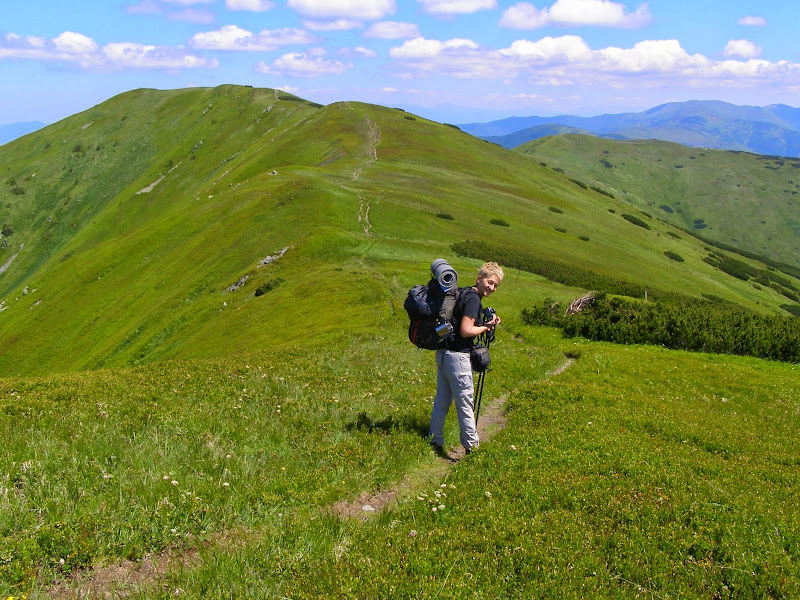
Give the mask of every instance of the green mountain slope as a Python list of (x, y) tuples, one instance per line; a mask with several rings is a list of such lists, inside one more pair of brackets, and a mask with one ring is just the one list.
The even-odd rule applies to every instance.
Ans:
[[(150, 362), (170, 358), (206, 358), (257, 349), (321, 344), (342, 331), (373, 331), (402, 310), (397, 300), (434, 256), (452, 256), (451, 244), (470, 239), (532, 252), (540, 256), (658, 289), (718, 295), (760, 311), (776, 311), (787, 299), (770, 289), (757, 289), (702, 262), (707, 253), (696, 240), (668, 235), (671, 227), (651, 219), (651, 231), (620, 219), (628, 204), (577, 186), (565, 176), (526, 158), (448, 127), (393, 109), (347, 102), (321, 107), (274, 90), (224, 86), (213, 89), (130, 92), (0, 148), (0, 220), (5, 224), (0, 277), (0, 347), (0, 375), (38, 373)], [(679, 264), (663, 255), (669, 249), (686, 259)], [(472, 271), (475, 260), (456, 263)], [(261, 297), (253, 293), (261, 286), (271, 291)]]
[(518, 151), (534, 159), (562, 169), (569, 175), (606, 189), (617, 197), (670, 223), (693, 232), (700, 236), (798, 267), (800, 262), (800, 161), (745, 153), (689, 148), (671, 143), (652, 140), (619, 141), (569, 135), (541, 139), (521, 146)]

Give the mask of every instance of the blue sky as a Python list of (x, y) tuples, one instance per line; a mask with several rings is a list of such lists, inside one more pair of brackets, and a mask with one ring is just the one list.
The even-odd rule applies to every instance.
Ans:
[(27, 121), (54, 122), (127, 90), (143, 87), (165, 89), (233, 83), (282, 89), (323, 104), (343, 100), (358, 100), (406, 109), (447, 123), (480, 122), (508, 116), (572, 114), (585, 115), (639, 111), (670, 101), (709, 99), (762, 106), (777, 103), (796, 105), (800, 85), (800, 46), (797, 32), (800, 10), (793, 2), (726, 0), (653, 0), (649, 2), (598, 0), (67, 0), (1, 0), (0, 11), (0, 124)]

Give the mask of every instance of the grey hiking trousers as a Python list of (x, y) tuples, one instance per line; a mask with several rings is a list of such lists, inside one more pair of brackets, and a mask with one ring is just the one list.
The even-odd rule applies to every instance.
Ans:
[(431, 416), (429, 437), (431, 442), (439, 446), (444, 446), (443, 428), (451, 403), (455, 402), (459, 424), (461, 445), (467, 450), (477, 446), (479, 442), (474, 416), (474, 405), (473, 374), (471, 366), (469, 353), (456, 352), (439, 348), (436, 352), (437, 374), (437, 390), (433, 405)]

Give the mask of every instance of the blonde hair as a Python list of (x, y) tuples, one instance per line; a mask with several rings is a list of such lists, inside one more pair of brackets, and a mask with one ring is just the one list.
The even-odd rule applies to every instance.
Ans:
[(487, 276), (492, 275), (496, 277), (498, 284), (502, 282), (504, 275), (502, 268), (495, 262), (485, 262), (480, 268), (478, 272), (478, 277), (484, 278)]

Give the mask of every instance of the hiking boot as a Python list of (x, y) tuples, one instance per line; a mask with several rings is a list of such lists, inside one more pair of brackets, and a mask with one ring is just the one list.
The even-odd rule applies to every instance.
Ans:
[(430, 444), (431, 447), (438, 456), (446, 456), (443, 446), (431, 441)]

